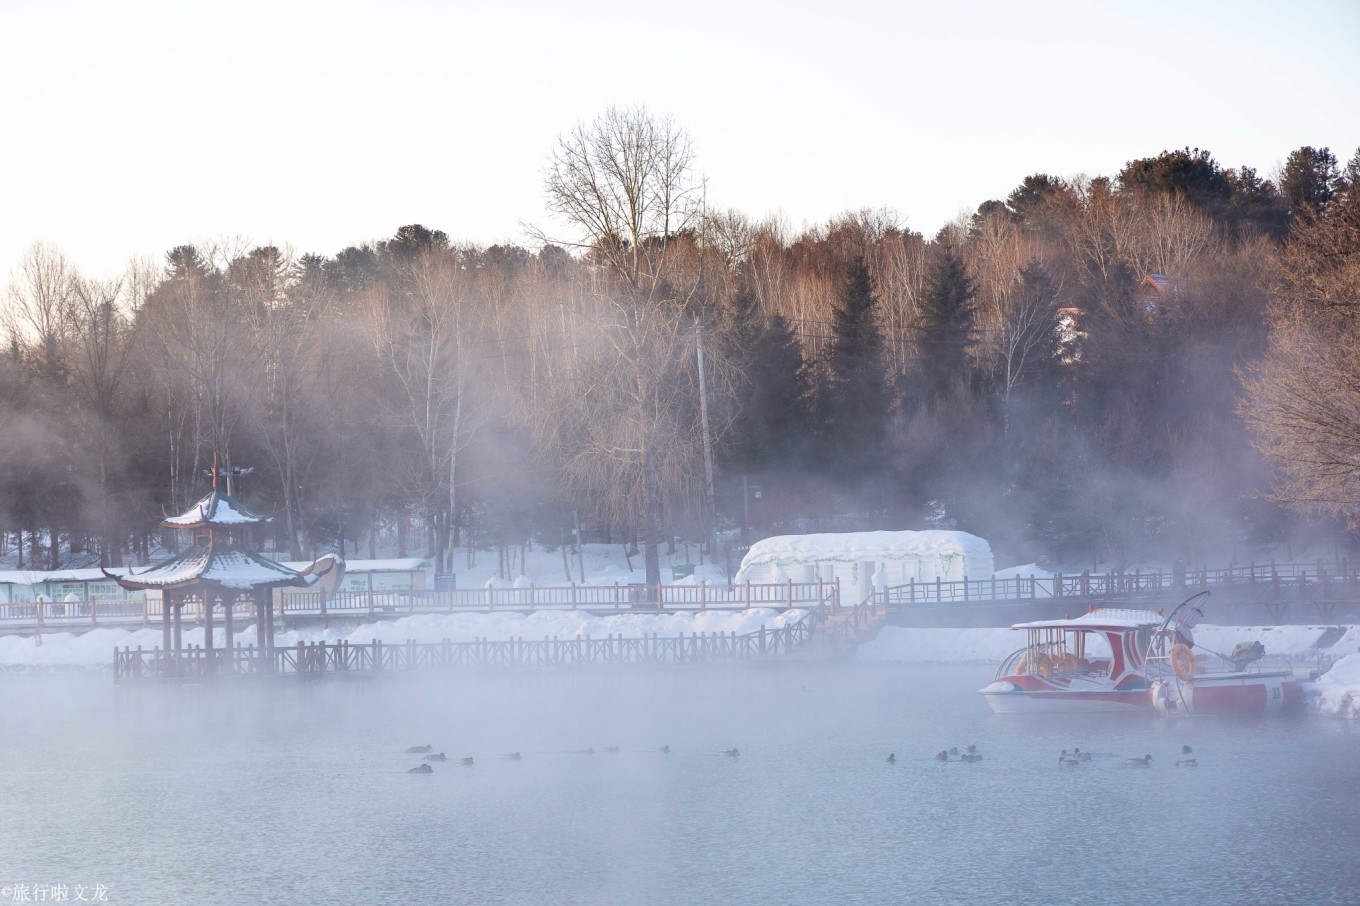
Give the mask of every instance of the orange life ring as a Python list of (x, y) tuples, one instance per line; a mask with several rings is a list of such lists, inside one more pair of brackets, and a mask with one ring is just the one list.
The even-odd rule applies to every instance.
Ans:
[(1184, 682), (1189, 682), (1193, 679), (1197, 671), (1197, 667), (1194, 656), (1190, 648), (1182, 643), (1176, 643), (1172, 648), (1170, 654), (1170, 662), (1173, 673)]
[(1026, 654), (1020, 658), (1015, 669), (1015, 675), (1026, 675), (1028, 664), (1028, 655)]

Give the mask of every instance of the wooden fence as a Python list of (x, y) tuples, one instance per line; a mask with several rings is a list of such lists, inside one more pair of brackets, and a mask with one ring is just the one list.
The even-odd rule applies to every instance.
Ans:
[(333, 643), (300, 643), (267, 651), (251, 646), (209, 650), (196, 646), (178, 652), (126, 647), (114, 652), (114, 674), (117, 681), (159, 678), (188, 679), (228, 675), (270, 675), (355, 674), (466, 668), (554, 668), (584, 666), (729, 661), (788, 654), (807, 644), (817, 630), (818, 618), (810, 614), (789, 625), (746, 633), (698, 633), (675, 636), (646, 635), (639, 637), (513, 639), (454, 642), (385, 644), (379, 640), (369, 644)]

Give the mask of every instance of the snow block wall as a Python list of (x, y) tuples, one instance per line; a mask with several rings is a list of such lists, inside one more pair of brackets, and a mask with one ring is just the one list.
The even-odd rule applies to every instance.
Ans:
[(930, 530), (922, 531), (888, 531), (775, 536), (755, 543), (744, 558), (735, 578), (736, 583), (805, 582), (840, 580), (842, 603), (859, 603), (872, 592), (874, 571), (881, 571), (880, 585), (895, 586), (911, 582), (958, 581), (964, 579), (991, 579), (994, 571), (993, 556), (988, 541), (965, 532)]

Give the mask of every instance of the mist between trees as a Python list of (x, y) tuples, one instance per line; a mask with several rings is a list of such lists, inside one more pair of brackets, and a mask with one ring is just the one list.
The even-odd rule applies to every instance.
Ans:
[(533, 248), (465, 245), (420, 224), (328, 256), (226, 243), (181, 246), (109, 283), (82, 278), (54, 247), (34, 245), (14, 274), (2, 309), (6, 343), (0, 362), (0, 548), (33, 567), (54, 567), (69, 554), (113, 566), (148, 555), (161, 509), (179, 510), (207, 491), (213, 461), (255, 468), (239, 495), (268, 512), (277, 548), (297, 559), (331, 548), (352, 556), (430, 555), (441, 569), (457, 569), (452, 549), (571, 544), (578, 524), (587, 540), (638, 544), (652, 576), (658, 544), (722, 533), (944, 527), (989, 537), (1002, 564), (1047, 556), (1055, 566), (1121, 565), (1176, 556), (1218, 562), (1295, 539), (1304, 526), (1333, 531), (1360, 512), (1360, 154), (1342, 169), (1327, 149), (1299, 148), (1272, 181), (1188, 149), (1133, 161), (1113, 178), (1028, 177), (1012, 193), (926, 239), (890, 210), (855, 211), (808, 230), (708, 207), (689, 137), (672, 123), (635, 109), (614, 110), (560, 138), (543, 180), (555, 223), (530, 230)]

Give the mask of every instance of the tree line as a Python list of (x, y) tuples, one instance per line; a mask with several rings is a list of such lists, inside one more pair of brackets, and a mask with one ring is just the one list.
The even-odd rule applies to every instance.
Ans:
[(564, 550), (578, 537), (637, 544), (649, 576), (659, 575), (658, 545), (734, 534), (886, 528), (958, 528), (989, 537), (1002, 560), (1119, 565), (1176, 555), (1205, 560), (1288, 540), (1302, 517), (1346, 521), (1360, 511), (1360, 348), (1354, 324), (1360, 279), (1360, 152), (1342, 167), (1328, 148), (1300, 147), (1272, 180), (1189, 147), (1130, 162), (1112, 178), (1036, 175), (927, 238), (889, 209), (850, 212), (809, 229), (709, 208), (690, 137), (672, 122), (638, 109), (612, 110), (558, 139), (543, 182), (554, 225), (533, 230), (531, 247), (465, 244), (420, 224), (328, 256), (226, 242), (181, 246), (110, 281), (86, 279), (52, 246), (34, 245), (14, 273), (3, 308), (5, 347), (0, 359), (0, 548), (34, 566), (56, 566), (68, 552), (112, 566), (150, 555), (156, 515), (185, 508), (209, 488), (214, 467), (254, 466), (240, 496), (270, 511), (274, 546), (297, 560), (326, 548), (372, 556), (381, 537), (454, 570), (454, 549), (503, 551), (530, 538)]

